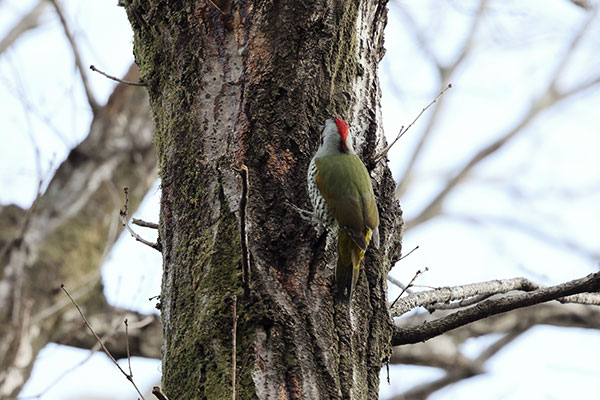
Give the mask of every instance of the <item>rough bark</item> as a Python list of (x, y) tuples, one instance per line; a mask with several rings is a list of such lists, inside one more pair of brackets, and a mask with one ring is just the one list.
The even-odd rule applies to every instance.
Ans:
[[(349, 121), (359, 154), (367, 161), (384, 143), (379, 105), (380, 93), (376, 70), (383, 53), (383, 30), (386, 20), (386, 1), (315, 1), (293, 2), (244, 1), (213, 1), (182, 2), (122, 1), (133, 27), (136, 62), (148, 87), (155, 123), (162, 188), (160, 235), (163, 247), (162, 315), (164, 328), (163, 389), (170, 398), (219, 399), (231, 397), (232, 295), (238, 295), (237, 356), (238, 399), (358, 399), (377, 398), (380, 366), (390, 353), (391, 320), (386, 303), (386, 274), (400, 254), (401, 213), (394, 197), (394, 181), (385, 165), (369, 165), (382, 218), (380, 230), (383, 241), (379, 249), (368, 250), (350, 311), (333, 303), (333, 266), (335, 262), (335, 237), (302, 220), (286, 201), (307, 209), (306, 176), (307, 164), (318, 146), (319, 125), (332, 114)], [(241, 189), (238, 175), (230, 167), (245, 165), (250, 169), (246, 216), (251, 280), (248, 291), (242, 286), (239, 211)]]
[[(100, 109), (91, 124), (89, 136), (70, 153), (68, 157), (58, 168), (45, 193), (36, 200), (30, 210), (23, 210), (13, 205), (0, 208), (0, 397), (13, 397), (18, 393), (30, 374), (36, 355), (50, 341), (61, 340), (57, 332), (66, 332), (65, 325), (73, 321), (64, 311), (72, 307), (58, 288), (63, 281), (90, 316), (110, 310), (102, 291), (100, 276), (100, 264), (119, 234), (118, 213), (123, 201), (121, 187), (127, 184), (130, 188), (130, 210), (133, 212), (156, 178), (156, 155), (152, 140), (152, 128), (148, 113), (147, 92), (142, 88), (118, 85), (106, 105)], [(137, 68), (133, 67), (126, 78), (137, 81)]]

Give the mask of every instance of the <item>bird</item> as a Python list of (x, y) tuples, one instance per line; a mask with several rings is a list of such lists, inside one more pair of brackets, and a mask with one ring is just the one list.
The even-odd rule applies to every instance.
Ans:
[(321, 132), (320, 146), (310, 162), (307, 174), (307, 187), (315, 218), (337, 233), (338, 245), (337, 263), (335, 273), (336, 303), (350, 305), (352, 294), (359, 276), (360, 264), (371, 241), (376, 249), (379, 245), (379, 214), (370, 176), (364, 164), (354, 151), (348, 125), (345, 121), (339, 118), (330, 118), (325, 123)]

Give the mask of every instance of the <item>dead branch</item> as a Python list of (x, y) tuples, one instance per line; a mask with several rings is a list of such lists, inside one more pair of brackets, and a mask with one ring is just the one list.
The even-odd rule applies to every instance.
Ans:
[(464, 285), (452, 287), (445, 287), (427, 291), (417, 292), (400, 300), (396, 306), (391, 308), (391, 312), (394, 317), (398, 317), (418, 307), (426, 307), (432, 304), (439, 303), (446, 303), (457, 300), (463, 300), (474, 296), (487, 295), (491, 295), (508, 292), (514, 290), (531, 291), (539, 288), (538, 285), (524, 278), (512, 278), (514, 279), (496, 280)]
[(472, 307), (454, 313), (436, 320), (416, 326), (406, 327), (395, 327), (392, 342), (392, 346), (421, 342), (467, 324), (493, 315), (553, 300), (580, 293), (600, 291), (600, 272), (596, 272), (585, 277), (550, 287), (537, 289), (527, 293), (509, 296), (498, 299), (488, 299)]
[(147, 84), (143, 82), (135, 82), (124, 80), (108, 74), (100, 70), (93, 65), (89, 65), (91, 66), (89, 67), (92, 71), (97, 72), (109, 79), (121, 83), (134, 86), (147, 86)]
[(159, 229), (159, 225), (157, 223), (149, 222), (140, 219), (134, 218), (132, 218), (132, 223), (139, 226), (154, 229)]
[(123, 187), (123, 191), (125, 195), (124, 207), (119, 213), (119, 217), (122, 224), (125, 228), (135, 240), (140, 242), (160, 252), (162, 251), (160, 243), (156, 242), (157, 243), (151, 242), (143, 238), (132, 229), (129, 225), (127, 221), (128, 207), (128, 186)]

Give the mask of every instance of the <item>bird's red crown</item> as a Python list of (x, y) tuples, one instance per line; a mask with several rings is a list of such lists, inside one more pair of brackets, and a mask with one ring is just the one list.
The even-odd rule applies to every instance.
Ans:
[(334, 120), (336, 124), (338, 132), (341, 137), (342, 147), (345, 152), (346, 150), (346, 141), (348, 134), (348, 132), (349, 128), (347, 123), (343, 120), (339, 118), (334, 118)]

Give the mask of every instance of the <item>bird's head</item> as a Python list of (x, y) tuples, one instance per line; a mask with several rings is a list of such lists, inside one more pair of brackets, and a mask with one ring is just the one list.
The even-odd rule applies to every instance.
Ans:
[(339, 118), (331, 118), (326, 121), (321, 134), (321, 140), (320, 151), (322, 150), (328, 154), (344, 152), (342, 153), (354, 154), (354, 151), (351, 138), (349, 134), (349, 128), (347, 123), (343, 120)]

